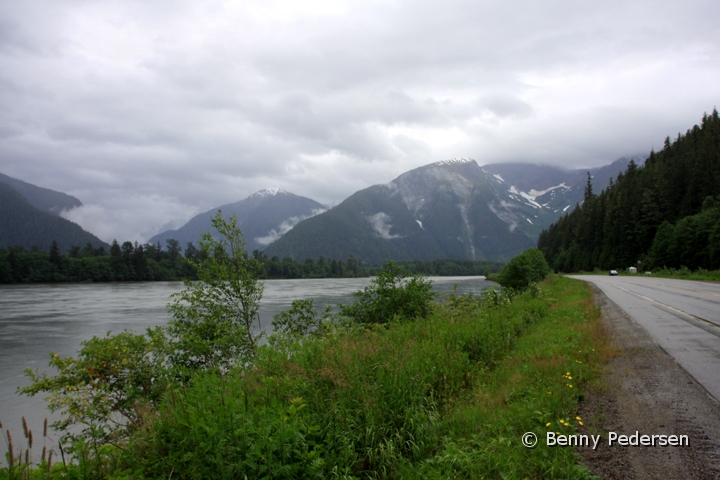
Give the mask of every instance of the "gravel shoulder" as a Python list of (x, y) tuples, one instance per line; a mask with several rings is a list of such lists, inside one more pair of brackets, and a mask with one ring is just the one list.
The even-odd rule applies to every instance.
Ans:
[[(589, 447), (577, 447), (584, 464), (593, 474), (605, 479), (720, 479), (720, 404), (661, 348), (651, 340), (647, 332), (591, 283), (596, 303), (602, 308), (602, 319), (618, 350), (618, 354), (608, 363), (605, 375), (606, 390), (590, 393), (581, 405), (580, 414), (586, 421), (583, 434), (602, 434), (603, 438), (596, 451)], [(608, 432), (629, 435), (637, 433), (651, 435), (688, 435), (689, 446), (608, 446)]]

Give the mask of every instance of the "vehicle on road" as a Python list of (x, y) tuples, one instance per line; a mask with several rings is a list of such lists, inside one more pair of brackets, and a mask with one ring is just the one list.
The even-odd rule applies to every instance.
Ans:
[(618, 272), (615, 270), (610, 270), (609, 274), (610, 276), (614, 276), (618, 275)]

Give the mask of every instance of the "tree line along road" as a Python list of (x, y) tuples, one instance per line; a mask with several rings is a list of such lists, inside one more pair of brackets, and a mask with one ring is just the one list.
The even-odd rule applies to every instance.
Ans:
[(720, 284), (716, 283), (634, 276), (573, 275), (574, 278), (595, 284), (613, 302), (647, 331), (652, 339), (671, 356), (716, 399), (720, 402)]

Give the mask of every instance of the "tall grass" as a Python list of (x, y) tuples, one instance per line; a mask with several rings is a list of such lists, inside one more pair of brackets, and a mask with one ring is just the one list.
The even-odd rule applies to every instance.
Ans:
[[(588, 331), (577, 327), (589, 321), (586, 303), (562, 309), (554, 299), (571, 280), (554, 279), (545, 295), (529, 292), (510, 301), (493, 293), (484, 298), (456, 297), (436, 307), (429, 319), (312, 338), (281, 348), (262, 348), (254, 367), (224, 376), (197, 376), (188, 384), (173, 390), (147, 428), (133, 439), (129, 466), (151, 478), (165, 478), (172, 474), (181, 478), (282, 478), (315, 477), (374, 478), (459, 475), (473, 477), (525, 472), (541, 476), (558, 469), (582, 476), (572, 452), (518, 449), (522, 432), (539, 428), (547, 419), (572, 418), (579, 388), (569, 391), (562, 376), (571, 369), (580, 383), (591, 373), (586, 363), (595, 359), (591, 353), (569, 353), (582, 350)], [(587, 298), (588, 292), (576, 286), (578, 298)], [(524, 466), (531, 457), (536, 466)]]
[(80, 459), (65, 478), (92, 478), (92, 472), (106, 478), (514, 478), (588, 478), (572, 448), (522, 447), (521, 434), (530, 430), (542, 437), (548, 428), (571, 433), (579, 423), (574, 412), (588, 385), (596, 379), (605, 352), (604, 335), (587, 287), (581, 282), (557, 277), (513, 298), (496, 290), (481, 297), (455, 296), (436, 306), (428, 319), (412, 322), (392, 322), (385, 326), (333, 330), (324, 336), (260, 347), (255, 365), (222, 375), (195, 375), (187, 384), (172, 386), (157, 411), (148, 411), (142, 428), (125, 445), (107, 445), (96, 460), (106, 467), (82, 471)]

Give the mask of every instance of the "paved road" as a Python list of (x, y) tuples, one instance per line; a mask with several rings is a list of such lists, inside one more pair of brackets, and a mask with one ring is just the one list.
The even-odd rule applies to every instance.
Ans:
[(712, 395), (720, 402), (720, 284), (714, 283), (666, 279), (638, 276), (608, 276), (576, 275), (574, 278), (593, 283), (604, 292), (607, 297), (621, 308), (639, 324), (647, 330), (653, 340), (669, 354)]

